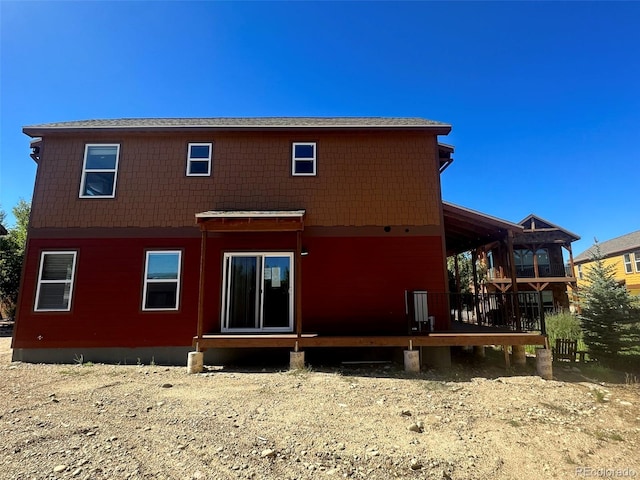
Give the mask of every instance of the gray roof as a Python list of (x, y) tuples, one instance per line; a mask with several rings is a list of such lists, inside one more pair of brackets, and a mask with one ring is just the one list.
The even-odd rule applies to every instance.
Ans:
[[(603, 257), (607, 257), (628, 252), (640, 250), (640, 230), (634, 232), (609, 240), (599, 243), (600, 251)], [(595, 244), (588, 249), (575, 257), (573, 262), (581, 262), (590, 261), (595, 250)]]
[(574, 241), (580, 240), (580, 236), (577, 235), (545, 219), (534, 214), (530, 214), (518, 223), (523, 226), (524, 226), (527, 221), (533, 218), (542, 222), (546, 224), (553, 229), (559, 230), (563, 232), (569, 236), (574, 238)]
[(450, 130), (450, 124), (419, 118), (381, 117), (254, 117), (252, 118), (140, 118), (100, 119), (50, 123), (25, 126), (22, 130), (27, 134), (33, 136), (41, 132), (50, 132), (68, 130), (122, 129), (129, 130), (168, 129), (280, 129), (334, 128), (345, 129), (366, 128), (391, 128), (398, 129), (409, 128), (413, 129), (436, 128)]

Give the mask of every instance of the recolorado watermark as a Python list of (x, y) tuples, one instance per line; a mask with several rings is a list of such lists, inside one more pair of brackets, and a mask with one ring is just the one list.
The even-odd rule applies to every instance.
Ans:
[(631, 468), (605, 468), (583, 467), (575, 467), (575, 475), (579, 477), (590, 478), (633, 478), (637, 477), (637, 471)]

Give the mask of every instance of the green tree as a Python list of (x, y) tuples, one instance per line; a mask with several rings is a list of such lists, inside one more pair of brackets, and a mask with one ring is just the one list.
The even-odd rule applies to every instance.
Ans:
[(617, 362), (621, 354), (631, 351), (639, 344), (640, 309), (637, 301), (628, 291), (625, 287), (616, 281), (614, 276), (615, 266), (605, 264), (599, 246), (596, 242), (591, 265), (585, 274), (586, 284), (579, 293), (582, 312), (579, 317), (582, 325), (584, 341), (588, 348), (591, 357), (608, 364)]
[[(8, 235), (0, 238), (0, 313), (5, 316), (13, 317), (15, 312), (16, 307), (25, 248), (30, 212), (30, 204), (22, 199), (18, 203), (12, 210), (16, 220), (16, 224), (13, 228), (8, 228)], [(0, 221), (6, 220), (6, 214), (0, 207)]]

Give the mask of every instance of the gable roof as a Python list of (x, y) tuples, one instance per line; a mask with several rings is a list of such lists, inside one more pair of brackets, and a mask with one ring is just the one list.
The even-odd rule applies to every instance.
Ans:
[[(600, 251), (604, 258), (629, 251), (640, 250), (640, 230), (599, 243)], [(573, 262), (581, 262), (590, 261), (595, 251), (595, 244), (588, 249), (575, 257)]]
[(212, 117), (210, 118), (139, 118), (99, 119), (39, 124), (24, 127), (23, 132), (30, 136), (39, 136), (45, 133), (89, 130), (93, 131), (98, 130), (154, 131), (163, 130), (253, 130), (326, 129), (435, 129), (436, 133), (447, 134), (452, 129), (450, 124), (435, 121), (421, 118), (407, 117), (250, 117), (246, 118), (232, 117)]
[(563, 233), (572, 238), (572, 242), (573, 241), (581, 240), (579, 236), (545, 219), (534, 214), (531, 214), (518, 223), (523, 226), (526, 231), (552, 231), (557, 230)]

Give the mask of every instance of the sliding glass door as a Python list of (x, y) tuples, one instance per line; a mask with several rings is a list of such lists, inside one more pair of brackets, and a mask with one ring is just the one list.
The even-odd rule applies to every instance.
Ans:
[(293, 274), (292, 269), (293, 253), (252, 253), (224, 253), (222, 331), (248, 332), (257, 331), (293, 331)]

